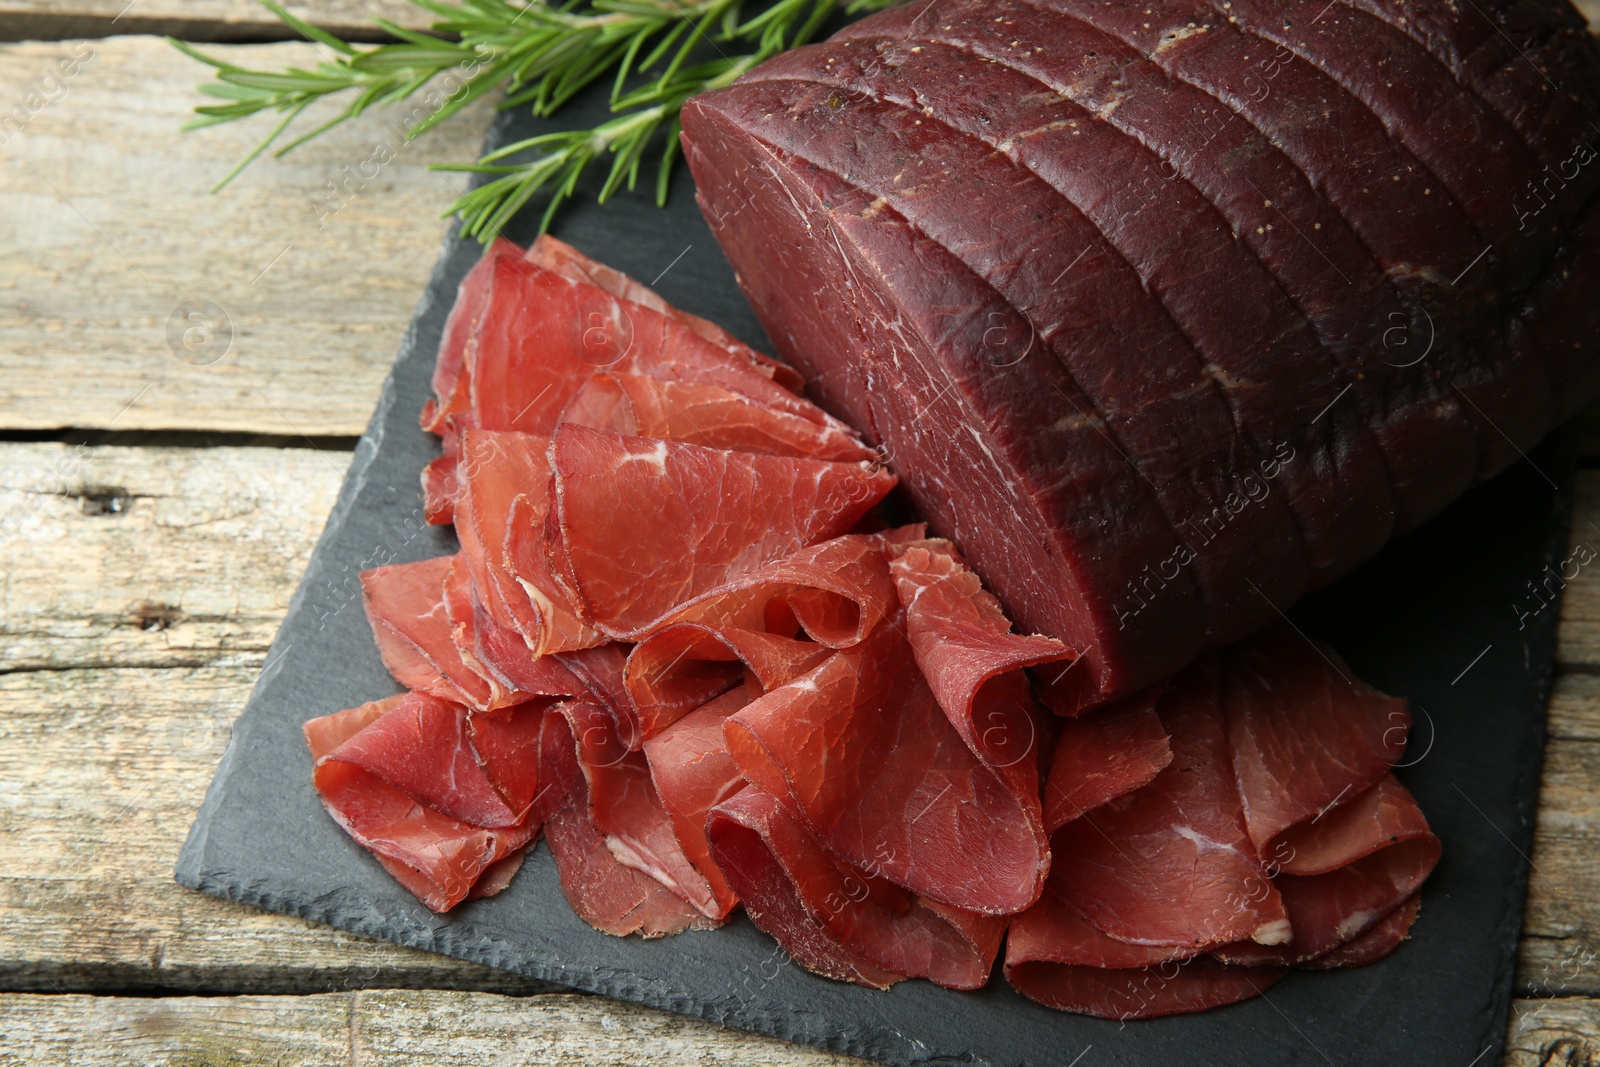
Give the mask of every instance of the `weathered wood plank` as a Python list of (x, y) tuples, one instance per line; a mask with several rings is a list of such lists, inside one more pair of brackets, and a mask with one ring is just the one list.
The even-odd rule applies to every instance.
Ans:
[(1600, 1061), (1600, 1000), (1578, 997), (1541, 1001), (1520, 1000), (1514, 1003), (1504, 1062), (1507, 1067), (1591, 1067)]
[(602, 998), (552, 994), (525, 998), (466, 992), (373, 990), (315, 996), (259, 996), (145, 999), (80, 996), (0, 996), (0, 1067), (139, 1063), (148, 1067), (192, 1067), (196, 1064), (296, 1065), (300, 1067), (363, 1067), (424, 1063), (441, 1067), (480, 1067), (487, 1064), (583, 1064), (587, 1067), (698, 1067), (758, 1063), (781, 1067), (843, 1067), (863, 1061)]
[[(79, 0), (0, 0), (0, 40), (53, 40), (103, 37), (120, 34), (159, 34), (194, 41), (297, 39), (298, 35), (274, 17), (256, 0)], [(382, 17), (408, 28), (426, 29), (435, 17), (405, 0), (291, 0), (283, 5), (298, 17), (348, 40), (382, 39), (382, 31), (372, 23), (373, 17)]]
[[(281, 159), (260, 160), (219, 196), (207, 194), (276, 120), (181, 133), (208, 70), (151, 37), (118, 37), (99, 41), (0, 45), (0, 101), (17, 101), (14, 111), (0, 110), (0, 198), (7, 206), (0, 218), (0, 429), (81, 427), (213, 429), (284, 434), (349, 435), (362, 431), (437, 254), (446, 223), (435, 218), (464, 186), (460, 176), (427, 171), (428, 163), (474, 159), (492, 110), (485, 100), (413, 143), (404, 143), (402, 110), (375, 111)], [(218, 52), (266, 67), (318, 58), (310, 44), (217, 46)]]
[(0, 561), (5, 577), (0, 589), (0, 671), (99, 667), (257, 664), (275, 633), (350, 462), (350, 453), (305, 448), (97, 448), (42, 443), (0, 445)]
[(0, 988), (42, 991), (150, 987), (213, 991), (295, 992), (372, 986), (450, 986), (515, 992), (549, 988), (514, 976), (222, 902), (179, 887), (170, 876), (176, 855), (258, 669), (247, 668), (55, 670), (0, 674)]

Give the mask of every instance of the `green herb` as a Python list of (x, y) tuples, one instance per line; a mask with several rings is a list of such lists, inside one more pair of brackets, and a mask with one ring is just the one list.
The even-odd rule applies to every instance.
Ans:
[[(259, 72), (214, 58), (179, 40), (170, 42), (184, 53), (216, 69), (216, 81), (200, 85), (200, 91), (224, 102), (199, 106), (187, 130), (232, 121), (270, 110), (284, 118), (217, 186), (218, 190), (285, 135), (308, 107), (325, 98), (346, 97), (344, 110), (277, 148), (278, 156), (371, 108), (390, 106), (429, 90), (405, 127), (407, 140), (427, 131), (498, 86), (506, 87), (500, 108), (529, 107), (536, 116), (550, 116), (599, 78), (612, 78), (611, 106), (616, 117), (592, 129), (551, 133), (506, 146), (475, 162), (434, 168), (483, 173), (494, 177), (459, 198), (445, 213), (461, 215), (467, 232), (487, 243), (541, 190), (551, 193), (541, 231), (592, 164), (609, 158), (609, 172), (598, 197), (602, 204), (622, 186), (634, 189), (645, 156), (659, 151), (655, 196), (663, 203), (678, 149), (678, 114), (687, 98), (726, 85), (767, 58), (809, 41), (841, 6), (841, 0), (775, 0), (746, 16), (747, 0), (568, 0), (558, 4), (501, 0), (409, 0), (438, 17), (427, 35), (375, 19), (396, 41), (367, 48), (349, 44), (290, 14), (274, 0), (261, 0), (274, 15), (308, 40), (329, 50), (329, 58), (311, 67)], [(843, 0), (843, 11), (853, 14), (889, 7), (898, 0)], [(508, 156), (535, 151), (532, 161), (508, 164)]]

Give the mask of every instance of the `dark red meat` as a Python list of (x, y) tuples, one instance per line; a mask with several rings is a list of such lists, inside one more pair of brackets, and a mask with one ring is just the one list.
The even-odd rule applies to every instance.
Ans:
[(825, 402), (881, 445), (932, 528), (956, 542), (1021, 627), (1058, 637), (1084, 657), (1051, 691), (1052, 706), (1069, 711), (1127, 695), (1269, 622), (1301, 593), (1334, 579), (1510, 461), (1600, 388), (1595, 302), (1582, 296), (1600, 276), (1599, 168), (1600, 58), (1563, 0), (1285, 2), (1189, 0), (1154, 7), (1092, 0), (935, 0), (900, 6), (852, 24), (829, 42), (783, 54), (726, 89), (691, 100), (683, 112), (685, 148), (705, 213), (780, 354), (802, 369)]
[(986, 984), (1007, 922), (1002, 918), (954, 909), (918, 897), (880, 877), (876, 877), (831, 855), (778, 800), (750, 786), (712, 808), (706, 829), (714, 854), (754, 920), (807, 968), (882, 988), (902, 977), (924, 977), (949, 988), (974, 989)]

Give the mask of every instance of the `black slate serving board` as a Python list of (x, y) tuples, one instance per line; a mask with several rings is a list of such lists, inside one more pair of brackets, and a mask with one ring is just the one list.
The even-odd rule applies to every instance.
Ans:
[[(1299, 627), (1332, 643), (1363, 679), (1413, 701), (1417, 723), (1402, 776), (1444, 842), (1444, 859), (1427, 887), (1413, 939), (1380, 965), (1351, 971), (1293, 974), (1262, 998), (1220, 1010), (1127, 1025), (1052, 1012), (1017, 996), (998, 976), (980, 993), (955, 993), (916, 980), (876, 993), (808, 975), (742, 917), (723, 929), (650, 942), (609, 937), (589, 929), (564, 903), (547, 848), (537, 848), (507, 891), (440, 917), (426, 910), (335, 826), (313, 794), (302, 721), (397, 691), (377, 655), (359, 600), (359, 570), (452, 552), (452, 533), (422, 525), (417, 473), (438, 446), (416, 427), (437, 343), (458, 283), (480, 248), (453, 235), (446, 242), (340, 496), (177, 863), (177, 881), (213, 895), (608, 995), (893, 1064), (1263, 1064), (1495, 1063), (1504, 1037), (1526, 881), (1558, 610), (1530, 597), (1528, 585), (1564, 558), (1575, 451), (1563, 434), (1292, 614)], [(719, 322), (755, 345), (765, 340), (694, 205), (688, 175), (678, 174), (667, 210), (624, 194), (602, 209), (583, 199), (561, 215), (555, 232), (581, 249), (655, 286), (673, 303)], [(489, 138), (498, 145), (539, 132), (531, 118), (505, 116)], [(506, 235), (526, 244), (538, 214), (527, 213)], [(571, 121), (593, 118), (603, 102), (590, 97)]]

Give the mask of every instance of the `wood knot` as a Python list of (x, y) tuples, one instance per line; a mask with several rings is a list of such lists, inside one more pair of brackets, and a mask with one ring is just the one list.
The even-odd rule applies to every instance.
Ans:
[(132, 615), (133, 624), (140, 630), (146, 632), (159, 632), (167, 630), (181, 622), (185, 616), (181, 608), (147, 601), (133, 610)]
[(112, 516), (124, 514), (131, 508), (133, 496), (126, 488), (119, 486), (85, 486), (76, 495), (84, 514), (91, 516)]

